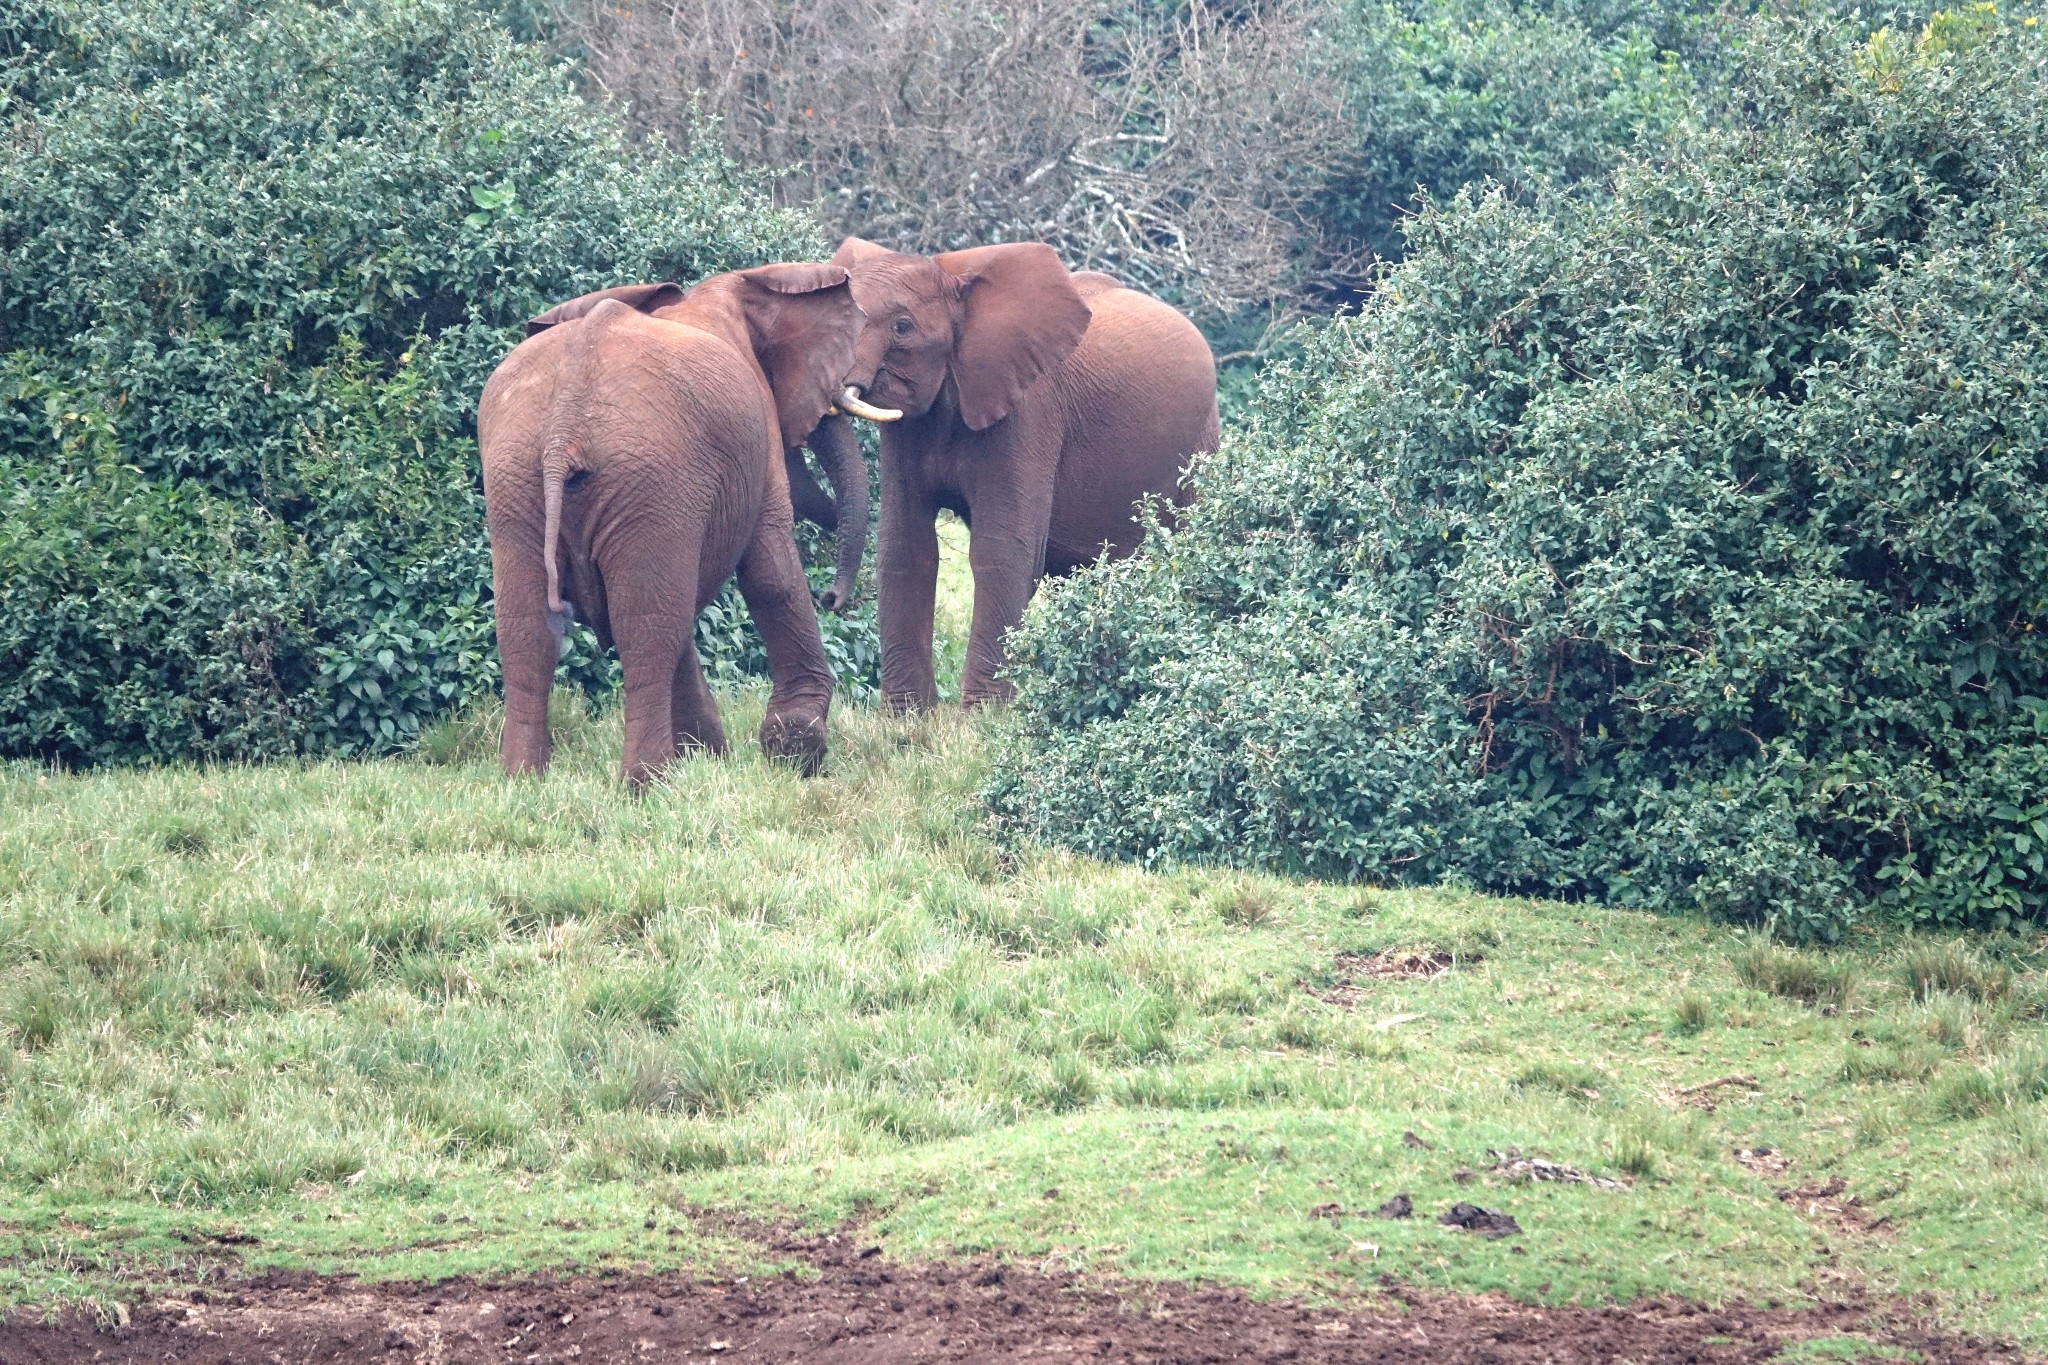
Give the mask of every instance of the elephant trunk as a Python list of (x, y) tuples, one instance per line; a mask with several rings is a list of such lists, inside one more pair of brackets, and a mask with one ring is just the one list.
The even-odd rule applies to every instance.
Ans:
[(812, 449), (819, 457), (830, 482), (836, 505), (836, 555), (834, 583), (821, 599), (825, 610), (842, 613), (852, 605), (865, 549), (869, 519), (869, 476), (858, 438), (848, 419), (829, 415), (821, 421), (809, 440)]
[[(803, 446), (791, 446), (784, 450), (785, 471), (789, 482), (792, 508), (795, 518), (829, 531), (837, 530), (838, 512), (832, 497), (820, 487), (805, 458)], [(814, 436), (806, 440), (805, 444), (816, 446), (819, 438)]]

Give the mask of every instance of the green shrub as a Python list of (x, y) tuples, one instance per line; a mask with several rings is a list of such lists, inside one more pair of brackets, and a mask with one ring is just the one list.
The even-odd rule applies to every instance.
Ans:
[(2041, 31), (1984, 10), (1855, 44), (1821, 27), (1770, 26), (1745, 45), (1736, 122), (1686, 121), (1654, 158), (1626, 158), (1605, 204), (1542, 195), (1533, 208), (1470, 193), (1412, 226), (1411, 252), (1363, 315), (1327, 326), (1303, 360), (1269, 377), (1250, 415), (1197, 474), (1199, 501), (1145, 556), (1092, 570), (1041, 594), (1010, 648), (1021, 699), (986, 796), (1009, 829), (1090, 852), (1156, 861), (1204, 860), (1381, 882), (1458, 876), (1486, 888), (1706, 911), (1830, 937), (1873, 901), (1916, 921), (1987, 927), (2048, 917), (2048, 598), (2048, 147), (2048, 68)]
[(1321, 234), (1339, 248), (1395, 259), (1403, 253), (1401, 221), (1419, 207), (1418, 192), (1447, 198), (1464, 185), (1491, 179), (1520, 199), (1543, 187), (1604, 177), (1641, 130), (1661, 130), (1683, 111), (1690, 76), (1681, 55), (1692, 56), (1712, 11), (1706, 6), (1676, 6), (1671, 14), (1625, 6), (1497, 0), (1379, 0), (1340, 8), (1334, 27), (1348, 70), (1356, 142), (1319, 197)]
[[(454, 0), (371, 0), (346, 6), (249, 0), (28, 0), (0, 16), (0, 137), (0, 600), (0, 752), (72, 763), (390, 749), (496, 682), (487, 558), (472, 411), (481, 383), (536, 308), (620, 279), (681, 278), (823, 249), (809, 224), (769, 206), (762, 184), (708, 147), (625, 146), (619, 124), (572, 93), (564, 70)], [(759, 671), (759, 650), (732, 595), (706, 623), (704, 650), (725, 673)], [(586, 632), (567, 662), (572, 680), (598, 687), (610, 676)], [(838, 662), (860, 668), (870, 625), (835, 625)]]

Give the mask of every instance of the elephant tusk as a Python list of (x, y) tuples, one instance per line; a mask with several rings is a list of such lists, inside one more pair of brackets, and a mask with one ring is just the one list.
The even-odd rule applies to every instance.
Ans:
[(887, 423), (899, 420), (904, 414), (899, 410), (879, 408), (865, 403), (861, 398), (858, 390), (851, 385), (844, 389), (838, 405), (848, 414), (878, 423)]

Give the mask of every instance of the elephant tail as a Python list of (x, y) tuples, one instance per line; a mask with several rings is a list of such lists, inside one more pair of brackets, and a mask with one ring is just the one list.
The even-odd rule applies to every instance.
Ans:
[(542, 459), (544, 525), (543, 556), (546, 578), (546, 610), (548, 626), (561, 648), (567, 649), (566, 628), (575, 618), (573, 605), (562, 596), (558, 550), (565, 488), (575, 474), (584, 449), (583, 443), (592, 370), (593, 333), (615, 313), (631, 311), (614, 299), (601, 300), (586, 317), (569, 326), (563, 364), (546, 427)]
[(557, 546), (566, 473), (563, 464), (550, 460), (544, 464), (544, 542), (543, 553), (547, 591), (546, 615), (548, 627), (560, 651), (567, 652), (567, 628), (574, 620), (573, 605), (561, 596)]

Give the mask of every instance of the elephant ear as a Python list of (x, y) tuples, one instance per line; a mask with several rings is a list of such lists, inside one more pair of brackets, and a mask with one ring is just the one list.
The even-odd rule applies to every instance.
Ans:
[(1071, 278), (1078, 293), (1085, 299), (1091, 299), (1112, 291), (1127, 288), (1124, 284), (1111, 275), (1099, 271), (1086, 270), (1073, 272)]
[(837, 264), (788, 262), (739, 272), (743, 306), (755, 354), (772, 388), (785, 447), (802, 442), (836, 401), (851, 362), (864, 317), (852, 298), (847, 272)]
[(1074, 351), (1090, 323), (1091, 311), (1053, 250), (1042, 243), (1018, 243), (975, 248), (938, 255), (935, 262), (960, 281), (966, 307), (951, 366), (962, 417), (970, 429), (982, 430), (1007, 417), (1027, 388)]
[(850, 235), (842, 241), (831, 259), (831, 263), (849, 271), (866, 261), (894, 254), (891, 250), (870, 241)]
[(686, 293), (680, 285), (668, 282), (619, 286), (586, 294), (558, 305), (528, 320), (525, 334), (530, 337), (555, 326), (582, 318), (607, 299), (615, 299), (638, 312), (649, 313), (682, 300)]

